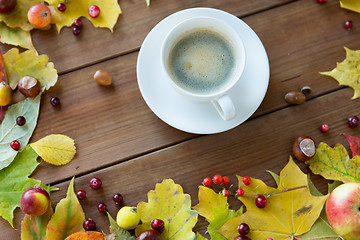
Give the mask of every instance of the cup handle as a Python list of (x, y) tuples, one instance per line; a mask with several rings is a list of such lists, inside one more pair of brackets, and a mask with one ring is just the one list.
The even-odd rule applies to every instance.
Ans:
[(236, 111), (233, 103), (231, 99), (228, 95), (223, 95), (213, 100), (212, 101), (213, 104), (215, 108), (223, 119), (223, 120), (227, 121), (232, 119), (235, 117), (236, 113)]

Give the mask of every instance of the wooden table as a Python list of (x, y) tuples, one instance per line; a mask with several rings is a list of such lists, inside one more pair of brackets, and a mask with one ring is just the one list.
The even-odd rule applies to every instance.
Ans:
[[(80, 36), (74, 36), (69, 28), (64, 28), (58, 36), (55, 26), (48, 31), (33, 30), (33, 41), (40, 54), (48, 54), (59, 73), (58, 83), (43, 96), (38, 124), (30, 143), (53, 133), (66, 134), (75, 140), (78, 154), (70, 164), (59, 167), (50, 165), (42, 161), (32, 177), (61, 189), (51, 195), (53, 205), (65, 197), (70, 178), (75, 175), (75, 188), (87, 190), (88, 198), (82, 202), (86, 217), (96, 220), (98, 230), (109, 233), (107, 216), (98, 212), (96, 206), (99, 201), (105, 202), (111, 215), (115, 217), (119, 207), (112, 203), (112, 195), (119, 191), (124, 197), (124, 204), (134, 206), (141, 201), (147, 201), (147, 192), (164, 179), (171, 178), (183, 187), (185, 192), (192, 196), (192, 206), (197, 203), (197, 192), (203, 178), (217, 174), (228, 175), (233, 183), (237, 184), (235, 174), (259, 178), (274, 187), (274, 183), (266, 170), (271, 170), (278, 173), (287, 163), (295, 138), (301, 135), (311, 135), (317, 143), (324, 142), (332, 146), (338, 143), (348, 146), (341, 132), (360, 137), (360, 128), (350, 129), (347, 124), (348, 116), (359, 114), (360, 100), (351, 100), (353, 89), (341, 87), (332, 78), (321, 76), (318, 72), (331, 70), (345, 58), (344, 46), (353, 49), (360, 49), (360, 15), (340, 8), (338, 1), (330, 0), (325, 4), (319, 4), (314, 0), (205, 0), (201, 1), (189, 0), (153, 0), (148, 8), (143, 0), (121, 1), (120, 5), (123, 11), (113, 33), (106, 29), (96, 29), (86, 19)], [(180, 10), (199, 6), (217, 8), (231, 13), (242, 19), (258, 34), (264, 45), (269, 58), (271, 75), (267, 93), (260, 107), (246, 122), (231, 130), (213, 135), (196, 135), (180, 131), (164, 123), (149, 109), (141, 95), (137, 84), (136, 63), (140, 47), (147, 34), (160, 20)], [(15, 210), (14, 230), (4, 219), (0, 220), (0, 239), (20, 239), (20, 223), (24, 214), (19, 210)], [(303, 105), (289, 105), (284, 100), (284, 95), (290, 91), (298, 91), (304, 86), (310, 86), (313, 92)], [(113, 74), (113, 85), (109, 87), (98, 86), (91, 77), (99, 68)], [(323, 193), (327, 191), (327, 182), (322, 177), (311, 175), (312, 180)], [(95, 191), (90, 189), (88, 185), (90, 179), (95, 176), (103, 180), (102, 189)], [(57, 95), (61, 101), (61, 109), (55, 109), (49, 105), (49, 99)], [(204, 234), (207, 226), (201, 217), (195, 229)], [(344, 22), (349, 19), (353, 20), (354, 26), (351, 31), (344, 30)], [(327, 134), (320, 133), (319, 127), (326, 122), (331, 128)], [(310, 172), (306, 164), (296, 161), (304, 172)], [(239, 207), (239, 202), (234, 201), (231, 206), (235, 209)], [(2, 46), (3, 51), (9, 48)]]

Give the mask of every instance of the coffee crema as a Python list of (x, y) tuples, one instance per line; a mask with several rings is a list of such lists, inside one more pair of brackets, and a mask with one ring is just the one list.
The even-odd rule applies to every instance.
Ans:
[(200, 27), (188, 31), (179, 36), (169, 53), (167, 64), (168, 71), (174, 82), (183, 89), (198, 94), (210, 94), (220, 90), (225, 87), (231, 82), (233, 73), (236, 65), (233, 47), (227, 39), (219, 33), (215, 31), (210, 27)]

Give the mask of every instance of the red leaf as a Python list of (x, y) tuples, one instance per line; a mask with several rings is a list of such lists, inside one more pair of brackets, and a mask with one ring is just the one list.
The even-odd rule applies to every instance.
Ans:
[(350, 148), (352, 152), (353, 157), (357, 155), (360, 155), (360, 138), (355, 137), (344, 133), (343, 135), (345, 136), (350, 146)]
[(21, 239), (24, 240), (37, 240), (44, 239), (46, 233), (47, 225), (50, 219), (53, 214), (53, 210), (51, 206), (50, 205), (46, 213), (40, 216), (35, 216), (25, 215), (24, 219), (21, 224)]

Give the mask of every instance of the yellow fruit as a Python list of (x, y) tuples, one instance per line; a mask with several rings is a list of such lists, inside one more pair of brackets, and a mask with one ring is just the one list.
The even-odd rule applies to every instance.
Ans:
[(126, 230), (130, 230), (135, 228), (139, 223), (140, 221), (140, 217), (137, 211), (136, 207), (123, 206), (118, 212), (116, 220), (118, 225), (122, 228)]
[(10, 104), (12, 100), (13, 91), (12, 90), (10, 86), (4, 82), (1, 82), (0, 85), (0, 106), (6, 106)]

